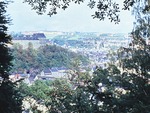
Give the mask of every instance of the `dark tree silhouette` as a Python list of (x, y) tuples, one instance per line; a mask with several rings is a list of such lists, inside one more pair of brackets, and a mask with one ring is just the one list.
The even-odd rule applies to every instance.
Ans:
[(0, 52), (1, 50), (0, 55), (0, 75), (4, 80), (4, 81), (9, 78), (9, 74), (8, 73), (10, 69), (11, 65), (12, 56), (10, 54), (9, 47), (8, 49), (8, 44), (12, 43), (11, 42), (11, 37), (8, 35), (7, 35), (6, 31), (7, 33), (7, 28), (6, 24), (10, 23), (9, 22), (9, 18), (8, 20), (5, 15), (6, 11), (5, 9), (6, 5), (6, 3), (2, 2), (0, 2)]
[(21, 109), (22, 99), (20, 94), (18, 90), (17, 91), (16, 83), (12, 83), (9, 79), (9, 72), (11, 68), (11, 62), (12, 58), (10, 50), (8, 46), (11, 42), (11, 35), (10, 37), (7, 33), (7, 25), (9, 24), (10, 20), (9, 18), (6, 18), (6, 8), (8, 3), (4, 2), (0, 2), (0, 112), (3, 113), (21, 113)]
[[(90, 8), (95, 10), (96, 9), (95, 13), (91, 16), (94, 18), (96, 18), (100, 20), (103, 20), (107, 18), (112, 22), (119, 23), (120, 21), (119, 16), (119, 12), (122, 10), (129, 10), (133, 7), (138, 4), (144, 3), (145, 5), (144, 7), (140, 7), (142, 10), (146, 12), (147, 11), (150, 9), (150, 7), (147, 2), (146, 0), (123, 0), (123, 7), (121, 10), (119, 4), (113, 0), (89, 0), (88, 4), (86, 5)], [(57, 10), (59, 9), (63, 9), (63, 10), (67, 9), (72, 2), (77, 3), (75, 4), (80, 4), (86, 1), (84, 0), (24, 0), (25, 3), (27, 3), (32, 6), (33, 10), (36, 10), (38, 14), (49, 13), (47, 14), (51, 16), (57, 14)]]

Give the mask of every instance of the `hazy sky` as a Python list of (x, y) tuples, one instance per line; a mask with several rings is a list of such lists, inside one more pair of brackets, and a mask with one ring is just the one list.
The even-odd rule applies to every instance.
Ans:
[(125, 11), (122, 12), (120, 16), (121, 20), (120, 24), (118, 25), (116, 25), (107, 20), (103, 21), (99, 21), (98, 19), (94, 19), (90, 16), (95, 13), (93, 12), (96, 10), (91, 10), (87, 5), (86, 3), (80, 4), (81, 5), (75, 4), (71, 4), (71, 5), (68, 9), (59, 11), (58, 14), (51, 17), (45, 14), (46, 15), (39, 15), (33, 10), (31, 10), (31, 7), (26, 3), (22, 3), (23, 0), (14, 0), (14, 3), (11, 3), (8, 7), (8, 12), (13, 20), (12, 19), (12, 24), (14, 24), (9, 27), (9, 31), (21, 32), (24, 31), (39, 31), (43, 30), (52, 31), (67, 31), (67, 32), (71, 31), (90, 32), (112, 33), (127, 33), (131, 31), (132, 30), (133, 22), (133, 17), (131, 16), (131, 12)]

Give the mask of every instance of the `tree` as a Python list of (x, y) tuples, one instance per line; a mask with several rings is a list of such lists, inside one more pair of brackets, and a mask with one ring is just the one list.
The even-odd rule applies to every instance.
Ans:
[[(99, 112), (104, 113), (139, 113), (143, 112), (148, 113), (150, 112), (149, 102), (150, 98), (149, 91), (150, 93), (150, 86), (149, 82), (150, 78), (150, 64), (149, 66), (150, 58), (149, 45), (147, 45), (143, 37), (149, 37), (149, 22), (149, 17), (144, 17), (137, 12), (136, 8), (144, 14), (148, 11), (149, 7), (147, 3), (145, 3), (144, 7), (141, 7), (142, 0), (124, 0), (124, 8), (125, 10), (132, 6), (140, 5), (140, 9), (135, 7), (135, 11), (137, 20), (137, 24), (135, 29), (132, 34), (133, 40), (131, 44), (131, 48), (121, 48), (118, 52), (120, 64), (119, 68), (111, 64), (107, 69), (98, 68), (94, 73), (92, 78), (83, 87), (79, 85), (76, 90), (72, 90), (70, 86), (64, 81), (55, 80), (53, 84), (53, 90), (47, 93), (47, 89), (50, 87), (43, 88), (44, 91), (38, 95), (34, 95), (41, 98), (45, 98), (45, 91), (48, 96), (52, 96), (51, 100), (46, 101), (50, 112), (60, 112), (58, 111), (67, 112), (76, 112), (81, 113), (86, 112), (95, 113)], [(1, 112), (19, 112), (20, 108), (20, 99), (17, 97), (16, 99), (16, 89), (14, 92), (14, 84), (8, 80), (8, 73), (10, 64), (10, 59), (9, 52), (6, 43), (10, 41), (10, 39), (5, 37), (7, 36), (5, 33), (6, 28), (3, 24), (1, 28), (2, 30), (1, 50), (7, 55), (3, 54), (2, 58), (8, 58), (7, 60), (5, 59), (1, 60), (1, 71), (0, 75), (3, 79), (0, 87), (1, 91), (1, 104), (2, 108), (0, 108)], [(110, 0), (101, 0), (97, 2), (93, 0), (90, 0), (89, 7), (92, 8), (97, 5), (98, 12), (97, 10), (93, 16), (93, 17), (102, 20), (106, 17), (110, 18), (110, 20), (116, 22), (120, 22), (117, 13), (119, 12), (118, 5)], [(66, 9), (69, 5), (70, 2), (80, 3), (84, 0), (49, 0), (42, 1), (25, 0), (34, 7), (32, 8), (38, 11), (39, 14), (44, 13), (49, 3), (52, 8), (49, 13), (49, 15), (57, 14), (56, 9), (59, 8)], [(5, 12), (2, 3), (4, 2), (0, 2), (1, 6), (1, 12)], [(7, 96), (6, 91), (10, 88)], [(32, 88), (37, 91), (38, 88)], [(1, 20), (3, 20), (3, 16)], [(18, 106), (18, 108), (15, 107)]]
[[(147, 45), (146, 39), (149, 34), (150, 30), (150, 28), (149, 31), (145, 31), (144, 29), (149, 28), (145, 23), (149, 22), (149, 18), (147, 22), (147, 20), (145, 20), (137, 26), (135, 30), (132, 34), (133, 38), (133, 40), (131, 43), (129, 48), (122, 48), (119, 52), (122, 58), (121, 59), (121, 66), (124, 71), (124, 73), (122, 74), (125, 79), (126, 77), (126, 81), (123, 82), (122, 85), (127, 90), (129, 91), (127, 95), (125, 95), (124, 100), (128, 103), (127, 108), (134, 113), (141, 112), (147, 113), (150, 112), (150, 106), (149, 108), (150, 103), (146, 100), (149, 99), (150, 99), (150, 96), (148, 92), (150, 91), (150, 82), (149, 84), (150, 76), (150, 46), (148, 43)], [(144, 24), (146, 25), (141, 25)]]
[(23, 49), (21, 45), (19, 44), (17, 44), (13, 46), (12, 52), (14, 57), (13, 62), (14, 65), (11, 71), (13, 73), (17, 71), (23, 73), (25, 69), (26, 70), (30, 70), (31, 68), (35, 69), (39, 69), (40, 71), (44, 69), (45, 68), (59, 67), (63, 67), (70, 68), (71, 63), (71, 59), (79, 58), (84, 65), (89, 63), (85, 56), (69, 51), (68, 50), (58, 46), (54, 45), (46, 45), (41, 47), (37, 50), (33, 48), (31, 44), (28, 45), (30, 46), (26, 49)]
[[(74, 77), (70, 81), (64, 80), (57, 80), (53, 81), (49, 87), (45, 86), (45, 82), (43, 85), (39, 82), (41, 84), (31, 86), (32, 96), (33, 97), (39, 100), (40, 99), (44, 100), (44, 103), (47, 108), (49, 112), (57, 113), (58, 112), (69, 113), (67, 112), (88, 113), (98, 113), (96, 112), (105, 113), (142, 113), (140, 112), (149, 113), (150, 111), (149, 102), (150, 96), (149, 91), (150, 93), (150, 86), (149, 82), (150, 78), (150, 64), (146, 62), (150, 62), (150, 54), (149, 52), (150, 46), (146, 44), (145, 39), (133, 37), (135, 39), (131, 43), (132, 46), (128, 48), (121, 48), (117, 51), (120, 64), (119, 68), (111, 64), (105, 69), (99, 68), (98, 67), (91, 77), (86, 73), (80, 72), (79, 67), (79, 62), (77, 62), (73, 65), (77, 68), (73, 72), (69, 74)], [(39, 91), (36, 89), (42, 89)]]
[[(96, 18), (100, 20), (103, 20), (107, 18), (112, 22), (119, 23), (120, 21), (119, 16), (119, 12), (122, 10), (128, 10), (138, 4), (144, 3), (146, 4), (145, 7), (141, 7), (143, 11), (148, 11), (150, 8), (149, 4), (144, 0), (126, 0), (122, 1), (124, 6), (123, 9), (120, 9), (120, 7), (118, 3), (112, 0), (98, 0), (100, 1), (94, 0), (89, 0), (89, 3), (86, 5), (88, 6), (92, 9), (96, 9), (95, 14), (92, 15), (93, 18)], [(53, 16), (51, 15), (57, 14), (57, 10), (59, 9), (63, 9), (64, 10), (69, 7), (69, 5), (73, 2), (77, 4), (79, 4), (85, 2), (85, 0), (49, 0), (41, 1), (43, 0), (38, 1), (28, 0), (24, 0), (25, 3), (27, 3), (32, 6), (33, 10), (36, 10), (38, 14), (40, 14), (47, 13), (47, 9), (48, 11), (48, 15)]]
[(20, 89), (26, 96), (25, 101), (30, 101), (29, 98), (32, 99), (36, 100), (36, 104), (33, 105), (31, 101), (31, 104), (30, 109), (34, 112), (36, 112), (38, 110), (38, 106), (43, 105), (45, 108), (46, 106), (46, 111), (52, 113), (57, 113), (59, 111), (63, 112), (63, 113), (72, 111), (70, 103), (72, 102), (72, 96), (73, 90), (72, 92), (71, 87), (69, 83), (64, 79), (57, 79), (53, 81), (48, 81), (38, 80), (34, 82), (31, 86), (27, 86), (26, 84), (21, 84)]
[(138, 12), (138, 14), (135, 8), (136, 18), (137, 20), (136, 25), (132, 33), (131, 32), (132, 40), (129, 47), (128, 48), (122, 47), (118, 50), (118, 58), (119, 66), (112, 65), (112, 64), (107, 68), (105, 69), (99, 68), (95, 71), (92, 79), (89, 83), (88, 88), (92, 95), (92, 100), (93, 100), (96, 112), (113, 113), (149, 113), (150, 111), (150, 104), (148, 100), (150, 99), (150, 94), (147, 92), (150, 92), (150, 81), (149, 83), (150, 77), (150, 45), (146, 42), (149, 36), (150, 28), (149, 23), (150, 19), (149, 15), (145, 12)]
[(6, 34), (7, 30), (7, 28), (6, 24), (10, 23), (9, 22), (9, 20), (5, 17), (6, 9), (5, 11), (6, 3), (4, 2), (0, 2), (1, 9), (0, 10), (1, 10), (0, 13), (0, 48), (1, 52), (0, 57), (1, 58), (0, 61), (0, 78), (1, 76), (4, 80), (9, 78), (8, 73), (10, 69), (11, 65), (12, 56), (10, 55), (10, 51), (8, 47), (8, 44), (12, 43), (11, 42), (11, 38), (10, 36)]
[[(120, 48), (118, 51), (118, 58), (120, 64), (118, 68), (117, 66), (111, 64), (108, 68), (105, 69), (99, 68), (94, 72), (93, 77), (89, 80), (86, 91), (82, 89), (84, 91), (78, 90), (80, 95), (86, 93), (91, 95), (90, 101), (84, 100), (85, 101), (90, 102), (91, 110), (92, 113), (98, 113), (96, 112), (107, 113), (150, 113), (150, 104), (148, 100), (150, 100), (150, 82), (149, 84), (150, 76), (150, 46), (146, 43), (146, 39), (148, 39), (150, 35), (150, 28), (149, 24), (150, 18), (149, 14), (150, 6), (149, 1), (141, 0), (124, 0), (124, 10), (127, 10), (133, 7), (133, 12), (137, 21), (136, 20), (132, 35), (132, 41), (129, 48)], [(100, 0), (97, 2), (94, 0), (90, 0), (88, 6), (91, 8), (97, 7), (98, 11), (96, 11), (93, 17), (98, 19), (103, 20), (107, 17), (112, 21), (117, 23), (120, 21), (118, 15), (119, 9), (118, 5), (110, 0)], [(57, 14), (57, 9), (59, 8), (66, 9), (72, 1), (79, 4), (85, 0), (63, 0), (65, 1), (57, 0), (37, 1), (27, 0), (24, 1), (27, 2), (33, 7), (33, 9), (37, 10), (39, 14), (45, 13), (47, 8), (47, 7), (51, 7), (49, 15)], [(77, 112), (84, 112), (82, 108), (82, 110)], [(80, 100), (82, 98), (75, 98)], [(89, 99), (89, 95), (85, 95), (88, 97)]]
[(17, 85), (16, 83), (12, 83), (9, 79), (9, 72), (11, 68), (12, 64), (11, 63), (12, 58), (11, 54), (10, 49), (8, 46), (11, 42), (11, 38), (7, 33), (7, 26), (6, 26), (10, 21), (10, 19), (8, 18), (6, 18), (6, 12), (5, 8), (6, 8), (8, 3), (6, 2), (2, 2), (1, 0), (0, 5), (0, 107), (0, 112), (3, 113), (20, 113), (22, 110), (21, 106), (22, 102), (22, 99), (19, 90), (17, 89)]

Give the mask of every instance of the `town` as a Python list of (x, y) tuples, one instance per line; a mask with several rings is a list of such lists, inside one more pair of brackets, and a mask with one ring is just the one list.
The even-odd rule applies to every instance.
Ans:
[[(108, 33), (104, 34), (95, 32), (54, 32), (42, 31), (40, 32), (30, 32), (16, 33), (12, 33), (12, 41), (14, 45), (17, 44), (21, 44), (23, 49), (27, 48), (29, 43), (32, 43), (34, 49), (37, 49), (42, 46), (47, 45), (56, 45), (66, 49), (72, 52), (86, 56), (89, 60), (90, 62), (89, 64), (85, 66), (85, 64), (83, 67), (90, 69), (92, 73), (93, 71), (96, 66), (100, 66), (104, 68), (108, 65), (106, 64), (111, 61), (111, 62), (115, 61), (116, 58), (117, 60), (117, 55), (115, 55), (115, 52), (121, 47), (128, 47), (129, 43), (130, 43), (131, 39), (128, 34), (114, 34)], [(26, 83), (30, 84), (39, 79), (48, 80), (53, 80), (56, 78), (66, 77), (67, 72), (69, 69), (64, 66), (62, 67), (48, 67), (40, 71), (36, 72), (36, 70), (31, 67), (30, 72), (30, 73), (25, 70), (26, 71), (18, 73), (14, 73), (10, 76), (11, 80), (15, 81), (23, 78)], [(84, 69), (80, 70), (84, 72)], [(35, 74), (31, 74), (31, 73), (33, 73)]]

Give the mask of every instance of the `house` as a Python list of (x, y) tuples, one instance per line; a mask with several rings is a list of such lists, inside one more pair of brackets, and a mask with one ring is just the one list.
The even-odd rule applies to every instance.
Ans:
[(24, 34), (14, 35), (13, 38), (12, 42), (15, 44), (16, 43), (18, 43), (22, 45), (25, 50), (27, 48), (29, 43), (32, 43), (34, 48), (37, 49), (41, 46), (48, 44), (52, 44), (51, 43), (48, 38), (47, 40), (46, 37), (44, 33), (33, 33), (31, 34)]
[(53, 80), (57, 78), (63, 78), (64, 77), (66, 73), (64, 71), (60, 71), (56, 68), (52, 68), (50, 69), (49, 67), (48, 69), (44, 69), (38, 77), (39, 79), (48, 80)]
[(49, 76), (53, 73), (52, 72), (50, 68), (46, 68), (48, 69), (44, 69), (41, 73), (41, 76)]
[(13, 36), (13, 40), (33, 40), (46, 39), (46, 35), (45, 37), (44, 33), (35, 33), (31, 34), (22, 34), (15, 36)]
[(9, 76), (9, 79), (13, 81), (14, 82), (18, 80), (23, 79), (25, 83), (28, 83), (26, 84), (30, 83), (29, 80), (30, 74), (26, 74), (18, 73), (17, 74), (13, 74)]
[(50, 80), (52, 77), (51, 76), (52, 72), (51, 72), (50, 68), (49, 68), (42, 70), (43, 71), (39, 74), (41, 75), (38, 75), (38, 79), (46, 80)]

